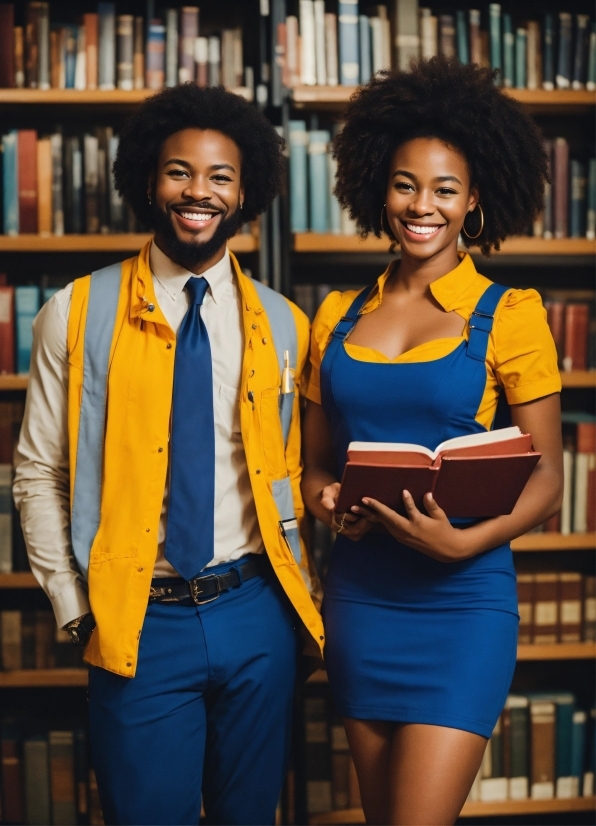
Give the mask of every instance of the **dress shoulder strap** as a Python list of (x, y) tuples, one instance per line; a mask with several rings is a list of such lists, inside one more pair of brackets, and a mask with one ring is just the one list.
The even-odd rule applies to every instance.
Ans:
[(511, 288), (493, 283), (483, 293), (470, 317), (469, 330), (469, 338), (467, 348), (468, 357), (481, 361), (485, 361), (488, 347), (489, 337), (493, 327), (495, 311), (502, 296)]
[(339, 319), (332, 332), (331, 336), (343, 341), (348, 337), (358, 320), (359, 314), (366, 301), (377, 283), (376, 281), (374, 284), (360, 291), (350, 306), (346, 314)]

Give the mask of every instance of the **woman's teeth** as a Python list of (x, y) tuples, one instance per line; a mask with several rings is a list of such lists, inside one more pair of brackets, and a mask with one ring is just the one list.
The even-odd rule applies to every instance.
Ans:
[(443, 225), (435, 226), (424, 226), (420, 225), (406, 224), (408, 230), (417, 234), (425, 235), (431, 234), (437, 231)]

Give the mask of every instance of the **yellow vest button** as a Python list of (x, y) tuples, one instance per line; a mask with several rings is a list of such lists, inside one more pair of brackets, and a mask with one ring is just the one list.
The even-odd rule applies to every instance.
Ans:
[(264, 344), (267, 344), (267, 339), (265, 336), (262, 340), (263, 345)]
[(166, 346), (167, 349), (171, 349), (172, 347), (172, 345), (169, 341)]
[(159, 447), (158, 450), (159, 453), (162, 453), (163, 451), (163, 447)]
[(256, 474), (260, 474), (261, 473), (261, 469), (256, 469)]

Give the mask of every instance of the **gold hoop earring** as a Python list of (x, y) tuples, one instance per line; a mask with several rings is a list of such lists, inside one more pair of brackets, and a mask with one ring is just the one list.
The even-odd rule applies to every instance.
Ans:
[(477, 234), (473, 236), (469, 235), (465, 228), (465, 218), (462, 227), (462, 231), (465, 236), (470, 240), (474, 240), (478, 238), (482, 234), (484, 227), (484, 216), (482, 208), (479, 202), (476, 207), (480, 212), (481, 223), (480, 224), (480, 228)]

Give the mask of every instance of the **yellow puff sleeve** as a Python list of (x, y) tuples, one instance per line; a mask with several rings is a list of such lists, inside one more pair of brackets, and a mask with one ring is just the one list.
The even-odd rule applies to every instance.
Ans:
[(492, 367), (498, 383), (503, 387), (509, 404), (519, 404), (535, 400), (561, 390), (561, 384), (554, 341), (546, 319), (546, 311), (537, 290), (511, 290), (502, 300), (496, 317), (493, 337)]
[(313, 323), (311, 333), (310, 358), (311, 369), (309, 382), (306, 397), (311, 401), (321, 405), (320, 377), (320, 370), (323, 357), (331, 334), (341, 315), (341, 309), (346, 293), (334, 291), (328, 294), (320, 306)]

